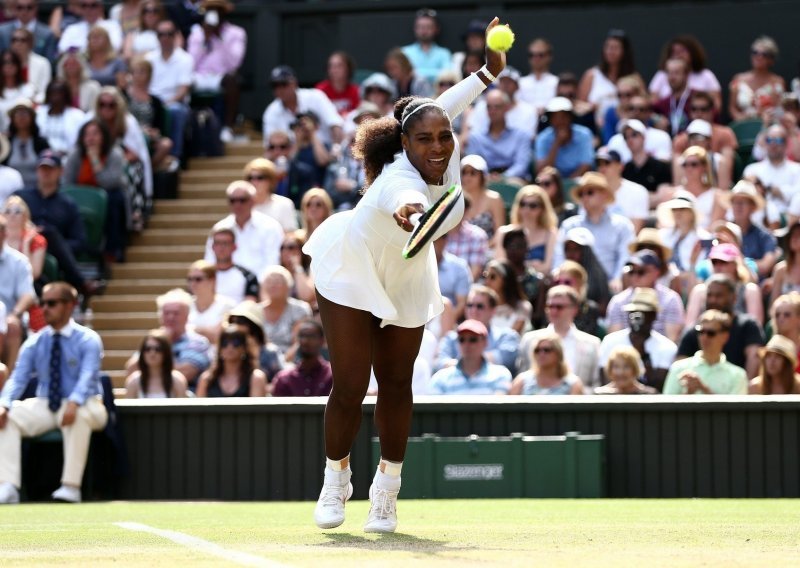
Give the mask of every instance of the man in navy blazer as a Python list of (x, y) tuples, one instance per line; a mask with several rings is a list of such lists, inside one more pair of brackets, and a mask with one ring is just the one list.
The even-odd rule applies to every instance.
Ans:
[(38, 54), (48, 59), (51, 63), (55, 63), (57, 52), (57, 39), (47, 25), (38, 21), (38, 0), (18, 0), (16, 7), (17, 19), (0, 25), (0, 50), (10, 49), (13, 31), (21, 27), (27, 28), (33, 35), (33, 51)]

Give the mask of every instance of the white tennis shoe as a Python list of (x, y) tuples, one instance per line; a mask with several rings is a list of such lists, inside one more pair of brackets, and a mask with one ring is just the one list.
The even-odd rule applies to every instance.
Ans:
[(397, 516), (396, 509), (399, 490), (391, 490), (379, 487), (374, 484), (370, 486), (369, 494), (371, 505), (367, 521), (364, 527), (364, 531), (368, 533), (386, 533), (395, 532), (397, 525)]
[(324, 482), (314, 513), (314, 520), (319, 528), (328, 529), (340, 526), (345, 521), (345, 503), (352, 496), (353, 488), (350, 482), (351, 472), (349, 468), (340, 472), (333, 471), (326, 468)]
[(81, 490), (78, 488), (63, 485), (51, 494), (52, 498), (56, 501), (71, 503), (80, 503), (82, 499)]
[(0, 504), (18, 504), (20, 500), (19, 497), (19, 492), (13, 484), (9, 482), (0, 483)]

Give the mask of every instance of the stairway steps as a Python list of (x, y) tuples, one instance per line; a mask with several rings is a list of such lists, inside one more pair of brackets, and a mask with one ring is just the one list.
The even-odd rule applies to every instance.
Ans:
[(189, 264), (204, 257), (204, 243), (200, 243), (193, 246), (186, 245), (166, 246), (132, 246), (127, 249), (126, 254), (128, 261), (133, 262), (178, 262), (183, 261)]
[(133, 246), (145, 246), (154, 245), (158, 246), (177, 245), (204, 245), (208, 234), (208, 230), (204, 228), (179, 228), (175, 229), (154, 229), (142, 232), (134, 237), (133, 242)]
[(113, 265), (112, 270), (113, 279), (172, 279), (176, 278), (185, 279), (188, 269), (188, 264), (181, 261), (169, 261), (165, 262), (128, 262)]
[(125, 329), (123, 330), (104, 330), (102, 334), (103, 345), (105, 349), (116, 350), (126, 350), (130, 352), (138, 350), (144, 337), (147, 332), (146, 330), (133, 330)]
[(113, 371), (124, 372), (126, 362), (135, 350), (124, 350), (106, 349), (105, 352), (101, 367), (103, 371)]
[(220, 218), (229, 214), (229, 206), (223, 194), (217, 198), (182, 200), (156, 200), (154, 204), (154, 211), (156, 215), (193, 214), (200, 212), (207, 214), (218, 214)]
[(221, 157), (211, 157), (198, 160), (193, 160), (190, 165), (191, 169), (187, 171), (196, 172), (206, 172), (209, 170), (213, 170), (222, 172), (237, 171), (240, 175), (247, 163), (259, 155), (246, 154), (248, 155), (228, 155)]
[(101, 313), (134, 312), (150, 312), (155, 315), (156, 311), (156, 297), (151, 294), (127, 294), (123, 295), (105, 296), (92, 297), (91, 304), (95, 317)]
[[(106, 289), (105, 296), (113, 296), (121, 294), (152, 294), (156, 295), (161, 294), (173, 288), (184, 288), (186, 285), (186, 279), (179, 277), (174, 278), (150, 278), (142, 279), (132, 278), (122, 279), (124, 278), (110, 280)], [(181, 264), (182, 276), (187, 272), (186, 267)]]
[(152, 229), (173, 228), (178, 227), (186, 229), (193, 228), (201, 228), (210, 231), (214, 224), (224, 218), (228, 213), (227, 211), (223, 213), (211, 212), (200, 213), (194, 212), (175, 214), (156, 214), (151, 217), (145, 232)]
[(115, 330), (138, 330), (144, 334), (149, 330), (159, 327), (159, 323), (156, 310), (155, 300), (155, 296), (151, 296), (151, 301), (146, 310), (140, 311), (95, 311), (94, 306), (95, 299), (93, 302), (93, 316), (92, 327), (103, 337), (106, 331)]

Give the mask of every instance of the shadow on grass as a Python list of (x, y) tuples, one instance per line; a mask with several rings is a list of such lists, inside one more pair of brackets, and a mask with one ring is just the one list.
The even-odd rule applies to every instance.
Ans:
[(440, 552), (472, 549), (476, 547), (456, 547), (448, 546), (448, 541), (429, 539), (402, 533), (392, 533), (378, 534), (376, 538), (370, 538), (360, 535), (348, 533), (323, 533), (329, 541), (318, 545), (324, 547), (344, 547), (368, 550), (398, 550), (426, 554), (436, 554)]

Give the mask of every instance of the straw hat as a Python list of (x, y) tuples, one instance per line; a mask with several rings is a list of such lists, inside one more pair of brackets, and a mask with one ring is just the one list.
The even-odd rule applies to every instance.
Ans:
[(251, 300), (245, 300), (232, 309), (227, 316), (238, 316), (243, 317), (257, 326), (263, 328), (264, 324), (264, 316), (262, 307), (257, 303)]
[(622, 309), (626, 312), (634, 312), (638, 311), (647, 312), (659, 312), (659, 302), (657, 293), (653, 288), (639, 287), (640, 288), (635, 288), (629, 303), (624, 305)]
[(792, 341), (786, 337), (781, 335), (774, 335), (765, 346), (760, 349), (760, 356), (763, 358), (766, 353), (770, 352), (779, 354), (789, 360), (793, 369), (797, 366), (797, 345)]
[(672, 249), (664, 244), (662, 240), (658, 229), (645, 227), (639, 231), (636, 240), (629, 244), (629, 248), (630, 252), (634, 252), (643, 245), (650, 249), (661, 249), (661, 256), (667, 263), (672, 257)]
[(572, 188), (571, 193), (572, 199), (577, 203), (580, 201), (578, 197), (578, 192), (585, 188), (592, 188), (604, 191), (609, 202), (614, 199), (614, 194), (609, 185), (605, 176), (597, 172), (590, 171), (583, 174), (579, 179), (577, 185)]
[(739, 180), (731, 190), (729, 198), (731, 202), (737, 197), (750, 199), (757, 211), (763, 209), (765, 204), (763, 197), (759, 194), (757, 189), (752, 182), (745, 180)]

